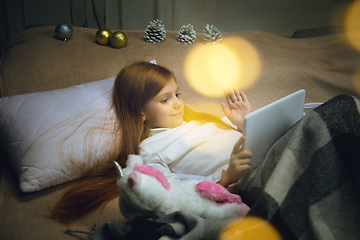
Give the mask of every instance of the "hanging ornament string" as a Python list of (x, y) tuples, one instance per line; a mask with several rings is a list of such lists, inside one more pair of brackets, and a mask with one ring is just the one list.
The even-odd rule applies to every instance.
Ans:
[(99, 30), (101, 28), (98, 18), (96, 11), (96, 9), (95, 5), (94, 0), (91, 0), (93, 13), (97, 24)]

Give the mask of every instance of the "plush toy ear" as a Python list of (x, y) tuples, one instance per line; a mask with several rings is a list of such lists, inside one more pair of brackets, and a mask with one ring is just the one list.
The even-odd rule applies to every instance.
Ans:
[(129, 155), (126, 163), (127, 167), (133, 167), (137, 164), (143, 164), (143, 160), (141, 156), (137, 155)]
[(129, 175), (128, 180), (128, 182), (131, 188), (135, 185), (137, 184), (138, 177), (136, 173), (134, 172), (133, 172)]
[(124, 175), (121, 167), (115, 160), (114, 163), (114, 167), (115, 165), (117, 175), (119, 179), (123, 177)]

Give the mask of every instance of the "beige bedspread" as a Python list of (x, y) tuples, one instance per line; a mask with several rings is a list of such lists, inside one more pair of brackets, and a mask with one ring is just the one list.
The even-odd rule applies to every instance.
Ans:
[[(66, 44), (55, 38), (54, 26), (29, 29), (20, 33), (5, 48), (0, 64), (0, 83), (1, 97), (32, 92), (51, 90), (103, 79), (116, 75), (121, 68), (130, 61), (156, 59), (158, 63), (170, 68), (176, 75), (185, 101), (197, 110), (223, 116), (219, 103), (223, 98), (208, 98), (196, 92), (187, 84), (183, 69), (185, 56), (193, 46), (178, 43), (176, 31), (167, 31), (166, 40), (162, 43), (148, 43), (143, 40), (144, 31), (124, 31), (128, 36), (128, 45), (121, 50), (95, 43), (95, 29), (75, 28), (72, 37)], [(255, 85), (244, 90), (253, 106), (256, 109), (300, 89), (307, 90), (306, 102), (324, 102), (341, 93), (347, 93), (359, 96), (354, 86), (360, 61), (360, 54), (350, 47), (344, 40), (344, 35), (340, 34), (304, 39), (292, 39), (257, 31), (245, 31), (225, 34), (244, 38), (253, 44), (261, 56), (261, 71)], [(71, 224), (63, 224), (49, 218), (48, 207), (55, 203), (70, 183), (34, 193), (26, 194), (20, 192), (17, 179), (12, 169), (5, 163), (1, 180), (0, 197), (0, 239), (75, 239), (63, 233), (65, 229), (73, 229), (87, 231), (95, 224), (99, 225), (107, 221), (125, 221), (120, 214), (115, 200), (102, 211)], [(202, 33), (197, 34), (198, 43), (202, 38)], [(7, 162), (6, 158), (2, 153), (1, 162)], [(196, 107), (198, 102), (205, 102), (201, 107)]]

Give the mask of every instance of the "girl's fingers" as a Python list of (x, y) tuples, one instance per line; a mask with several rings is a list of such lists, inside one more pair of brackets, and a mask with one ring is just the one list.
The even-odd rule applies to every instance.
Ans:
[(237, 101), (237, 98), (235, 93), (233, 89), (228, 88), (228, 95), (232, 102), (233, 103)]
[(246, 96), (243, 92), (240, 92), (240, 96), (242, 97), (243, 102), (248, 102), (248, 100)]
[(231, 107), (233, 104), (233, 102), (230, 96), (228, 94), (226, 97), (228, 105)]
[(251, 166), (251, 161), (248, 157), (247, 159), (238, 159), (237, 163), (239, 166), (242, 165), (246, 165)]
[(230, 95), (230, 96), (232, 103), (234, 103), (238, 101), (236, 96), (234, 92), (233, 91)]
[[(232, 151), (234, 152), (232, 153), (234, 153), (236, 158), (239, 159), (251, 159), (253, 155), (252, 152), (245, 150), (244, 150), (241, 148), (240, 150), (239, 148), (237, 152)], [(234, 148), (235, 150), (235, 145)]]
[(242, 144), (243, 144), (245, 140), (245, 136), (241, 136), (239, 140), (235, 143), (233, 149), (233, 153), (236, 153), (240, 151), (240, 148)]
[(240, 102), (246, 102), (248, 101), (244, 93), (239, 91), (237, 88), (229, 88), (225, 91), (224, 92), (225, 96), (228, 100), (229, 103), (229, 99), (231, 103)]
[(232, 102), (230, 91), (227, 89), (228, 90), (224, 90), (224, 94), (228, 104), (230, 107), (233, 103), (233, 100)]
[(248, 170), (252, 169), (251, 168), (251, 166), (247, 165), (240, 165), (242, 166), (238, 166), (238, 170), (242, 172)]
[(222, 102), (221, 101), (221, 105), (222, 109), (226, 116), (228, 116), (230, 114), (230, 110), (226, 104)]
[(239, 140), (234, 144), (232, 155), (239, 161), (246, 160), (251, 164), (250, 160), (253, 154), (252, 153), (252, 152), (245, 150), (242, 149), (242, 146), (245, 140), (245, 136), (241, 136)]
[(228, 94), (229, 96), (229, 92), (226, 88), (224, 91), (224, 95), (227, 99)]
[(243, 101), (243, 99), (238, 89), (234, 88), (233, 87), (233, 91), (236, 97), (237, 101), (241, 101), (239, 102)]

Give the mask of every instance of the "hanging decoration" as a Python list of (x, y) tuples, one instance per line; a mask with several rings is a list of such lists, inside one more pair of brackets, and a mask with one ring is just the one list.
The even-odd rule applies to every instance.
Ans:
[(120, 31), (116, 31), (112, 33), (109, 39), (111, 46), (115, 48), (121, 48), (126, 46), (127, 44), (127, 36), (124, 32)]
[(184, 44), (192, 44), (195, 42), (196, 36), (196, 32), (193, 25), (191, 24), (187, 24), (189, 25), (185, 25), (181, 26), (181, 27), (178, 33), (178, 41)]
[(96, 6), (94, 0), (91, 0), (92, 6), (92, 11), (94, 15), (98, 28), (99, 29), (101, 28), (99, 20), (97, 14), (96, 10)]
[(164, 41), (166, 32), (164, 24), (161, 23), (163, 22), (157, 19), (150, 22), (145, 31), (146, 35), (144, 37), (145, 41), (153, 43), (159, 43), (163, 41)]
[(72, 25), (64, 22), (60, 22), (62, 23), (57, 24), (55, 28), (55, 33), (57, 37), (58, 38), (63, 41), (66, 42), (70, 39), (73, 34), (73, 30)]
[(210, 26), (208, 23), (205, 27), (204, 32), (204, 39), (207, 43), (208, 44), (213, 44), (218, 42), (222, 40), (222, 35), (220, 31), (213, 25)]
[(108, 45), (110, 42), (110, 36), (112, 35), (112, 31), (110, 29), (106, 28), (100, 28), (96, 33), (96, 42), (101, 45)]

